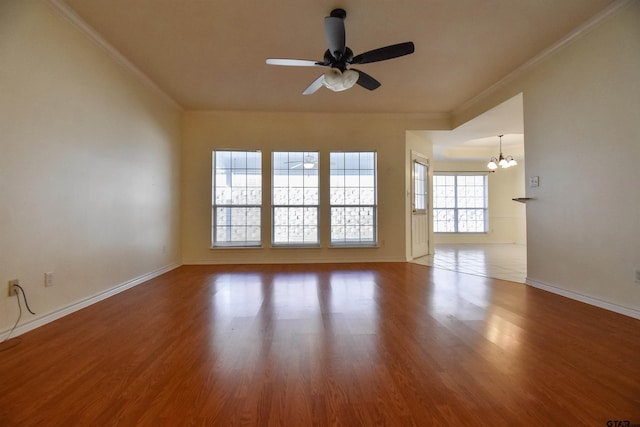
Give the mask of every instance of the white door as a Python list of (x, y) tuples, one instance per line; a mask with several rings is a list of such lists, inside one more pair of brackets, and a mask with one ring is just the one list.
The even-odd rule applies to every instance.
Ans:
[(429, 254), (429, 226), (428, 203), (428, 160), (416, 153), (412, 153), (412, 231), (411, 235), (412, 243), (412, 257), (415, 258)]

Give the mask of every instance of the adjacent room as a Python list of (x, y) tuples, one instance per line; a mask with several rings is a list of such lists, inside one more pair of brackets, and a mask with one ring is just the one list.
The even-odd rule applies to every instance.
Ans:
[(629, 0), (497, 1), (315, 2), (92, 0), (2, 0), (0, 6), (0, 277), (5, 287), (0, 304), (0, 426), (109, 425), (136, 426), (179, 425), (640, 425), (640, 170), (635, 163), (640, 157), (640, 2)]
[[(433, 249), (413, 255), (412, 262), (465, 273), (524, 283), (527, 277), (526, 242), (526, 186), (536, 188), (525, 182), (523, 100), (521, 92), (451, 131), (425, 131), (433, 145), (431, 200), (433, 211)], [(489, 129), (500, 130), (501, 134), (494, 136), (486, 136)]]

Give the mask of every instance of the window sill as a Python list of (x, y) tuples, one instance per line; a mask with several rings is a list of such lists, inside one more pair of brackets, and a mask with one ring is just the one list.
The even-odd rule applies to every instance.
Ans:
[(377, 244), (334, 244), (329, 246), (330, 249), (376, 249), (381, 247)]
[(318, 249), (322, 247), (318, 244), (307, 244), (309, 245), (302, 244), (298, 244), (282, 245), (284, 244), (277, 245), (273, 245), (273, 244), (269, 247), (272, 249)]
[(435, 235), (485, 235), (489, 234), (489, 232), (434, 232)]
[(230, 250), (237, 249), (241, 250), (254, 249), (264, 249), (264, 245), (256, 246), (235, 246), (229, 245), (231, 246), (211, 246), (210, 249), (213, 250)]
[[(271, 245), (267, 247), (263, 245), (258, 246), (212, 246), (208, 249), (215, 250), (248, 250), (255, 249), (253, 250), (274, 249), (321, 249), (322, 245)], [(359, 244), (361, 245), (353, 244), (336, 244), (327, 246), (330, 249), (377, 249), (381, 247), (379, 244)], [(438, 233), (441, 234), (474, 234), (472, 233)]]

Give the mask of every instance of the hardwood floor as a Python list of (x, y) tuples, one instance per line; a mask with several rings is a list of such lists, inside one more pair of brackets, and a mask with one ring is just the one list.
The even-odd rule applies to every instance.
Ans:
[(406, 263), (368, 264), (225, 266), (185, 266), (5, 343), (0, 352), (0, 426), (74, 426), (283, 425), (514, 426), (607, 426), (607, 420), (624, 420), (640, 425), (640, 321), (519, 284)]

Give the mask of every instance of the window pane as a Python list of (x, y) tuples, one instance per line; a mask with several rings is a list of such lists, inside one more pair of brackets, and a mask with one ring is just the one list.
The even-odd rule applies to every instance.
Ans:
[(340, 187), (334, 187), (332, 183), (332, 186), (330, 192), (330, 202), (333, 206), (335, 204), (340, 205), (344, 204), (344, 196), (345, 198), (344, 188)]
[(272, 241), (274, 245), (315, 245), (319, 244), (318, 225), (319, 195), (318, 163), (319, 157), (318, 152), (274, 152), (272, 156), (272, 179), (273, 233)]
[(458, 232), (485, 232), (485, 220), (484, 216), (485, 214), (484, 210), (480, 209), (460, 209), (458, 212)]
[(455, 232), (455, 209), (434, 209), (434, 232)]
[(371, 187), (367, 187), (363, 188), (360, 188), (360, 192), (359, 196), (361, 204), (366, 205), (371, 205), (375, 204), (375, 188)]
[(417, 212), (422, 212), (426, 211), (426, 182), (427, 166), (417, 161), (413, 162), (414, 167), (413, 171), (414, 179), (414, 184), (413, 188), (414, 192), (414, 210)]
[(214, 244), (225, 246), (229, 245), (234, 246), (254, 246), (260, 244), (260, 208), (228, 207), (218, 207), (214, 209)]
[(212, 221), (213, 225), (212, 238), (212, 246), (259, 246), (261, 242), (261, 221), (262, 185), (261, 152), (257, 151), (213, 151), (212, 156), (213, 169), (212, 174)]
[(376, 184), (376, 152), (331, 152), (330, 157), (330, 164), (331, 244), (336, 245), (372, 245), (376, 243), (377, 237), (376, 229), (377, 225), (376, 216), (377, 209)]
[(360, 153), (360, 169), (363, 170), (367, 169), (371, 171), (375, 170), (375, 156), (373, 152), (366, 152), (364, 153)]

